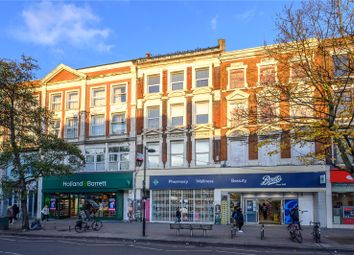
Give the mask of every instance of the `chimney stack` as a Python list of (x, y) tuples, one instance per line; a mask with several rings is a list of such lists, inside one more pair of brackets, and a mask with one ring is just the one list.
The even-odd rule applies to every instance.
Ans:
[(218, 39), (218, 45), (220, 50), (224, 52), (225, 50), (225, 39)]
[(151, 57), (150, 53), (146, 53), (146, 59), (150, 59), (150, 55)]

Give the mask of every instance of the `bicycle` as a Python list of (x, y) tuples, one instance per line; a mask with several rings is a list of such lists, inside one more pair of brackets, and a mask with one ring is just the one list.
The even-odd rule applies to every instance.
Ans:
[(261, 227), (260, 232), (261, 236), (261, 240), (265, 239), (264, 238), (264, 230), (265, 232), (264, 224), (262, 224)]
[(295, 239), (298, 243), (302, 243), (303, 240), (300, 228), (299, 229), (299, 224), (297, 223), (292, 223), (288, 225), (288, 228), (291, 240), (294, 241)]
[(102, 228), (103, 224), (102, 222), (98, 220), (94, 217), (88, 217), (84, 211), (81, 211), (79, 217), (78, 222), (77, 220), (74, 228), (77, 233), (81, 233), (90, 229), (90, 228), (95, 231), (99, 231)]
[(312, 234), (314, 239), (316, 243), (320, 243), (321, 234), (320, 233), (320, 222), (312, 222), (311, 220), (310, 225), (313, 225), (313, 229)]

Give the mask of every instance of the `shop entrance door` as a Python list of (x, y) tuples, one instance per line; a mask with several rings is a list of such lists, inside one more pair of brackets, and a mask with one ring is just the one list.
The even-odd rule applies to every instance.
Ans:
[(77, 194), (71, 194), (70, 197), (70, 217), (77, 217), (79, 212), (78, 210), (79, 204), (79, 195)]
[(259, 223), (264, 224), (281, 224), (281, 200), (271, 199), (261, 199), (263, 200), (259, 200)]
[(258, 223), (258, 215), (257, 204), (257, 200), (255, 199), (246, 199), (246, 211), (245, 209), (246, 215), (246, 222), (249, 223)]

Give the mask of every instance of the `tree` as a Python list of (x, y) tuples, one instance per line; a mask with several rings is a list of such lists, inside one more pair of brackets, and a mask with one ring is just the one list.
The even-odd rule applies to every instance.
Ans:
[[(339, 165), (337, 160), (328, 158), (331, 150), (336, 149), (346, 168), (354, 176), (354, 133), (353, 128), (354, 110), (353, 103), (354, 85), (353, 61), (354, 37), (353, 0), (342, 1), (338, 0), (311, 0), (302, 2), (298, 9), (293, 6), (283, 8), (283, 12), (279, 14), (276, 20), (276, 26), (278, 34), (273, 45), (265, 45), (264, 50), (266, 59), (272, 60), (276, 69), (261, 72), (261, 81), (257, 90), (257, 110), (243, 111), (238, 118), (246, 118), (250, 120), (258, 120), (257, 124), (261, 129), (270, 130), (275, 127), (282, 129), (290, 144), (297, 144), (303, 146), (310, 142), (315, 142), (322, 145), (320, 150), (316, 153), (308, 153), (302, 158), (306, 161), (314, 159), (331, 161), (331, 164)], [(249, 121), (242, 125), (250, 125)], [(273, 72), (277, 75), (272, 76)]]
[(0, 163), (6, 174), (1, 181), (4, 192), (16, 190), (20, 195), (23, 216), (22, 229), (29, 229), (29, 224), (27, 206), (27, 192), (39, 177), (51, 175), (60, 175), (69, 174), (79, 169), (84, 163), (84, 158), (79, 148), (53, 135), (48, 132), (52, 122), (52, 113), (46, 109), (40, 107), (38, 100), (35, 94), (38, 82), (34, 81), (33, 71), (38, 68), (35, 61), (29, 57), (22, 56), (21, 60), (16, 61), (1, 59), (0, 62), (0, 143)]

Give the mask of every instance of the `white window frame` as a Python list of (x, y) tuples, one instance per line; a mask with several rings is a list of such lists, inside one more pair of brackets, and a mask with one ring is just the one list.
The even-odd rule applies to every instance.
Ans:
[[(206, 88), (211, 87), (210, 81), (212, 80), (210, 75), (210, 71), (211, 67), (207, 66), (208, 67), (199, 67), (194, 69), (194, 82), (195, 88)], [(205, 70), (207, 69), (208, 71), (208, 78), (198, 79), (197, 78), (197, 71), (201, 70)], [(207, 80), (208, 83), (207, 86), (197, 86), (197, 82), (201, 80)]]
[[(127, 95), (128, 97), (127, 88), (127, 84), (125, 83), (121, 83), (123, 84), (115, 84), (111, 86), (111, 105), (124, 104), (128, 103), (127, 102)], [(119, 93), (119, 99), (116, 103), (115, 100), (116, 98), (114, 93), (115, 89), (117, 89), (121, 88), (124, 87), (125, 91), (125, 93)], [(122, 95), (126, 96), (125, 97), (125, 101), (123, 103), (122, 100)]]
[[(161, 93), (161, 91), (162, 75), (159, 73), (155, 73), (157, 74), (148, 74), (146, 78), (146, 90), (147, 94), (157, 94)], [(159, 83), (153, 84), (149, 84), (149, 77), (159, 77)], [(158, 92), (150, 92), (149, 90), (151, 85), (152, 86), (157, 86), (157, 84), (159, 89)]]
[[(148, 105), (150, 106), (146, 106), (146, 116), (145, 114), (146, 118), (144, 119), (146, 119), (145, 123), (146, 125), (146, 129), (157, 129), (161, 128), (161, 109), (160, 105)], [(156, 118), (149, 118), (149, 109), (151, 109), (152, 108), (156, 108), (156, 109), (158, 108), (159, 109), (158, 126), (159, 127), (152, 127), (154, 128), (149, 127), (149, 120), (154, 119), (158, 119)]]
[[(130, 164), (129, 156), (130, 152), (130, 147), (128, 144), (115, 144), (117, 145), (112, 145), (108, 147), (108, 156), (109, 168), (107, 168), (111, 171), (126, 171), (129, 170)], [(117, 152), (111, 152), (110, 149), (115, 148), (116, 148), (119, 147), (119, 151)], [(111, 169), (111, 165), (114, 165), (112, 164), (117, 164), (117, 170), (113, 169), (114, 170)], [(123, 147), (127, 147), (129, 150), (127, 151), (121, 151), (122, 146)], [(115, 155), (117, 158), (117, 160), (111, 160), (111, 155)], [(122, 168), (122, 165), (128, 163), (128, 168)], [(121, 159), (125, 157), (127, 157), (125, 161)]]
[[(149, 149), (155, 147), (150, 145), (153, 144), (157, 146), (159, 150), (154, 152), (148, 152), (147, 150), (146, 160), (147, 160), (146, 164), (147, 168), (151, 169), (156, 168), (160, 168), (161, 163), (161, 159), (162, 145), (159, 141), (150, 141), (146, 143), (145, 146)], [(149, 164), (150, 160), (148, 159), (151, 157), (153, 157), (158, 159), (158, 165), (156, 166), (152, 166)]]
[[(106, 127), (106, 122), (105, 115), (103, 114), (94, 114), (96, 115), (91, 115), (90, 128), (90, 136), (94, 137), (97, 136), (103, 136), (105, 135)], [(97, 117), (102, 117), (103, 119), (103, 127), (100, 126), (102, 125), (95, 124), (94, 121), (95, 118), (99, 118)], [(98, 134), (94, 134), (94, 129), (96, 128), (103, 128), (103, 132)]]
[[(94, 148), (85, 148), (85, 152), (86, 166), (90, 165), (88, 164), (93, 164), (93, 171), (97, 171), (101, 172), (105, 171), (106, 167), (106, 161), (107, 163), (106, 154), (107, 152), (105, 147), (96, 147)], [(102, 155), (103, 154), (103, 161), (97, 161), (98, 155)], [(93, 156), (93, 161), (91, 162), (88, 161), (87, 158), (88, 155)], [(90, 150), (95, 151), (94, 153), (88, 153), (86, 152)], [(103, 153), (98, 153), (96, 152), (99, 150), (103, 150)], [(98, 165), (99, 165), (103, 166), (101, 168), (103, 169), (98, 169)], [(85, 169), (88, 171), (91, 171), (89, 170)]]
[[(71, 118), (66, 118), (65, 129), (65, 138), (70, 139), (76, 139), (78, 136), (78, 118), (76, 117), (69, 117)], [(69, 130), (72, 129), (74, 130), (74, 135), (73, 137), (69, 137), (68, 134), (68, 130)], [(70, 120), (74, 120), (75, 125), (69, 127), (68, 125)]]
[[(106, 88), (104, 87), (96, 87), (91, 89), (91, 107), (104, 107), (106, 104), (106, 98), (105, 100), (106, 94)], [(95, 91), (101, 91), (103, 90), (104, 92), (104, 96), (102, 97), (95, 97)], [(95, 100), (102, 100), (103, 98), (103, 104), (97, 105), (96, 104)]]
[[(51, 129), (52, 132), (57, 135), (58, 138), (61, 137), (61, 118), (55, 118), (57, 119), (53, 119), (53, 121)], [(58, 127), (54, 124), (59, 123), (59, 126)]]
[(277, 66), (278, 62), (276, 60), (272, 59), (262, 59), (260, 63), (257, 63), (258, 75), (257, 84), (258, 86), (262, 86), (265, 85), (261, 83), (260, 79), (261, 73), (261, 69), (262, 67), (274, 65), (275, 78), (275, 82), (278, 82), (278, 75)]
[(231, 88), (231, 72), (234, 70), (243, 70), (244, 74), (244, 84), (242, 88), (246, 88), (248, 87), (247, 78), (247, 68), (248, 66), (244, 64), (242, 62), (240, 63), (232, 63), (230, 67), (227, 68), (228, 76), (228, 82), (227, 86), (228, 90), (232, 90), (239, 89), (241, 88)]
[[(70, 91), (66, 93), (66, 99), (67, 97), (66, 104), (66, 109), (69, 110), (74, 110), (79, 109), (79, 92), (77, 91)], [(77, 100), (73, 101), (75, 100), (68, 100), (70, 99), (70, 95), (73, 95), (71, 94), (76, 94), (77, 96)], [(72, 107), (71, 109), (70, 105), (71, 103), (76, 104), (76, 107)]]
[[(51, 94), (51, 105), (50, 109), (55, 112), (57, 111), (61, 111), (62, 109), (62, 94)], [(60, 97), (60, 103), (55, 103), (54, 101), (54, 97)], [(58, 109), (55, 108), (57, 108), (56, 105), (59, 105)]]
[[(171, 168), (181, 168), (185, 166), (186, 158), (186, 149), (185, 144), (186, 144), (185, 140), (170, 140), (169, 143), (169, 160), (170, 164), (169, 164)], [(183, 152), (181, 153), (173, 153), (172, 146), (174, 144), (181, 144), (183, 149)], [(180, 165), (173, 165), (172, 162), (173, 162), (172, 157), (174, 156), (181, 157), (182, 159), (182, 164)]]
[[(210, 113), (210, 100), (201, 100), (203, 101), (198, 101), (194, 102), (194, 118), (193, 116), (194, 124), (197, 125), (206, 125), (211, 123), (211, 119), (212, 115)], [(197, 123), (197, 105), (200, 104), (205, 104), (207, 103), (208, 105), (208, 110), (209, 108), (208, 115), (208, 122), (204, 123)]]
[[(168, 74), (168, 78), (169, 90), (170, 92), (179, 91), (183, 91), (185, 89), (186, 79), (186, 72), (183, 70), (173, 70), (175, 71), (170, 71)], [(172, 76), (175, 74), (183, 74), (183, 80), (178, 82), (173, 82), (172, 80)], [(173, 90), (172, 88), (174, 83), (179, 83), (182, 82), (182, 88), (180, 89)]]
[[(212, 164), (211, 158), (212, 152), (212, 146), (211, 142), (209, 138), (202, 138), (198, 139), (194, 139), (194, 143), (193, 158), (194, 165), (198, 167), (201, 166), (211, 166)], [(201, 141), (206, 142), (207, 142), (209, 147), (208, 149), (209, 151), (207, 152), (197, 153), (197, 143)], [(200, 161), (197, 159), (197, 155), (201, 155), (200, 154), (204, 155), (208, 155), (208, 160), (209, 162)]]
[[(116, 112), (111, 114), (110, 125), (110, 134), (113, 135), (122, 135), (127, 133), (127, 126), (126, 113), (122, 112)], [(118, 133), (114, 133), (113, 130), (113, 125), (118, 125), (118, 126), (123, 124), (124, 122), (124, 128), (123, 132)], [(126, 121), (123, 122), (113, 122), (113, 116), (116, 115), (124, 116), (124, 120)]]
[[(185, 126), (185, 115), (186, 117), (185, 111), (186, 113), (185, 105), (182, 101), (181, 103), (171, 103), (169, 109), (169, 126), (172, 127), (176, 127)], [(183, 110), (181, 116), (173, 116), (172, 111), (173, 113), (173, 108), (177, 106), (179, 106), (183, 108)], [(175, 117), (182, 117), (182, 124), (178, 125), (173, 125), (173, 118), (177, 118)]]

